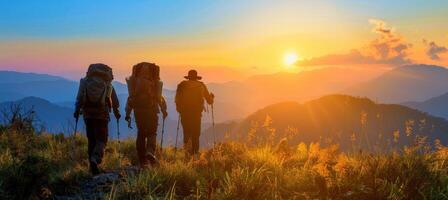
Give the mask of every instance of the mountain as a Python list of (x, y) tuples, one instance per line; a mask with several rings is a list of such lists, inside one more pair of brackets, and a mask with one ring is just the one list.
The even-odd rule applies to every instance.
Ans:
[(227, 104), (222, 106), (229, 106), (221, 108), (217, 104), (215, 107), (218, 113), (224, 113), (224, 116), (234, 116), (231, 118), (224, 118), (217, 117), (218, 121), (223, 121), (235, 119), (241, 119), (260, 108), (271, 104), (286, 101), (305, 101), (325, 95), (338, 92), (376, 76), (379, 72), (373, 70), (371, 73), (367, 73), (363, 70), (346, 68), (332, 67), (294, 73), (280, 73), (254, 76), (242, 81), (236, 82), (236, 81), (218, 84), (212, 83), (208, 85), (210, 91), (215, 93), (216, 99)]
[(443, 94), (443, 95), (429, 99), (425, 101), (419, 102), (411, 102), (403, 103), (403, 105), (423, 111), (431, 114), (432, 115), (442, 117), (446, 119), (448, 119), (448, 93)]
[(444, 67), (432, 65), (410, 65), (396, 68), (383, 74), (377, 78), (374, 79), (350, 88), (343, 92), (347, 94), (357, 96), (364, 96), (380, 102), (395, 103), (414, 101), (422, 101), (448, 92), (447, 84), (448, 82), (448, 70)]
[[(260, 135), (269, 134), (270, 127), (275, 130), (275, 141), (279, 141), (281, 138), (290, 137), (291, 142), (317, 142), (323, 139), (339, 143), (344, 148), (350, 148), (352, 144), (351, 138), (356, 138), (360, 145), (364, 147), (372, 146), (377, 143), (386, 142), (393, 143), (394, 138), (393, 133), (398, 130), (400, 135), (398, 144), (408, 144), (413, 141), (415, 135), (428, 136), (428, 140), (440, 139), (442, 141), (447, 141), (448, 137), (448, 121), (404, 106), (391, 104), (377, 104), (366, 98), (359, 98), (342, 95), (329, 95), (301, 104), (294, 102), (287, 102), (270, 105), (252, 114), (241, 122), (234, 124), (220, 125), (221, 127), (215, 129), (217, 137), (222, 139), (226, 131), (232, 139), (247, 140), (249, 134), (256, 130), (255, 135)], [(211, 128), (204, 133), (211, 136)]]
[(9, 112), (12, 105), (19, 105), (23, 107), (23, 111), (27, 111), (31, 109), (35, 112), (35, 116), (37, 120), (37, 125), (45, 127), (46, 130), (50, 132), (60, 132), (65, 131), (70, 128), (73, 124), (73, 119), (72, 115), (73, 111), (72, 109), (56, 105), (46, 100), (36, 97), (27, 97), (17, 101), (11, 102), (5, 102), (0, 104), (0, 108), (1, 112)]
[(12, 71), (0, 71), (0, 84), (3, 83), (22, 83), (26, 82), (43, 81), (53, 81), (63, 79), (63, 78), (56, 76), (49, 75), (45, 74), (29, 73), (18, 72)]
[[(0, 102), (13, 101), (26, 97), (31, 96), (42, 98), (52, 102), (69, 102), (74, 101), (79, 85), (78, 82), (66, 79), (61, 77), (44, 74), (27, 73), (6, 71), (0, 71)], [(114, 80), (113, 84), (117, 94), (127, 94), (127, 88), (125, 84), (115, 81)]]

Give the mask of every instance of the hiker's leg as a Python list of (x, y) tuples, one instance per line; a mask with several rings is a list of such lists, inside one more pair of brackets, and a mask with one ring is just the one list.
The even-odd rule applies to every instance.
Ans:
[(86, 128), (86, 133), (88, 141), (88, 157), (89, 161), (91, 161), (93, 153), (94, 148), (96, 143), (95, 139), (95, 135), (94, 122), (93, 123), (91, 119), (86, 119), (84, 120)]
[(192, 137), (194, 133), (193, 126), (193, 121), (192, 117), (193, 117), (191, 113), (187, 113), (189, 114), (183, 114), (181, 118), (182, 125), (183, 129), (183, 133), (184, 139), (183, 138), (184, 144), (184, 148), (187, 154), (191, 155), (193, 154), (193, 137)]
[(106, 147), (108, 139), (108, 120), (107, 120), (97, 119), (99, 120), (95, 120), (95, 138), (96, 142), (93, 154), (94, 159), (98, 165), (101, 163), (104, 155), (104, 151)]
[(199, 113), (192, 117), (192, 152), (193, 154), (197, 154), (199, 151), (199, 143), (201, 128), (201, 114)]
[(156, 161), (155, 158), (156, 142), (157, 144), (156, 140), (158, 123), (158, 118), (157, 113), (153, 112), (151, 113), (149, 113), (148, 118), (149, 118), (148, 123), (148, 129), (147, 148), (146, 146), (147, 154), (147, 158), (153, 165)]
[(145, 112), (140, 110), (135, 110), (134, 113), (137, 127), (138, 131), (136, 144), (139, 161), (142, 166), (147, 164), (146, 153), (146, 147), (147, 143), (148, 131), (147, 124), (148, 122), (145, 116)]

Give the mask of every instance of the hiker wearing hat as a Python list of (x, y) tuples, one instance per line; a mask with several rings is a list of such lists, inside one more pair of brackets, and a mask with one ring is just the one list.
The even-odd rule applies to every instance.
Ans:
[(108, 124), (110, 120), (109, 114), (112, 110), (117, 120), (119, 120), (121, 116), (119, 110), (119, 102), (114, 89), (111, 83), (113, 79), (112, 69), (108, 66), (104, 64), (99, 63), (97, 64), (91, 64), (88, 69), (86, 77), (81, 79), (76, 100), (74, 116), (77, 121), (82, 112), (86, 128), (86, 133), (88, 140), (88, 154), (91, 173), (95, 175), (101, 172), (100, 171), (97, 165), (101, 164), (108, 137)]
[(158, 114), (160, 111), (163, 115), (163, 120), (168, 116), (166, 102), (162, 94), (163, 83), (160, 80), (160, 70), (159, 66), (153, 63), (142, 62), (135, 65), (133, 67), (132, 75), (126, 79), (128, 87), (129, 95), (126, 107), (126, 120), (130, 125), (131, 119), (131, 113), (133, 110), (138, 131), (136, 144), (139, 162), (141, 167), (145, 168), (150, 166), (156, 164), (155, 152), (156, 148), (156, 139), (158, 124)]
[(196, 70), (190, 70), (187, 76), (183, 77), (187, 79), (178, 84), (175, 98), (176, 108), (179, 113), (184, 135), (184, 147), (189, 155), (196, 155), (199, 151), (199, 140), (201, 128), (201, 121), (202, 113), (205, 109), (204, 104), (204, 100), (209, 104), (213, 104), (214, 99), (214, 95), (210, 93), (204, 83), (200, 81), (203, 78), (199, 76)]

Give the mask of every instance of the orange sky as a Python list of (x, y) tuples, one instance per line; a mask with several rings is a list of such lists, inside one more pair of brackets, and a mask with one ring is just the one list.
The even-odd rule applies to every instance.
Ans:
[[(237, 80), (255, 74), (271, 73), (284, 71), (289, 72), (300, 71), (302, 67), (287, 67), (282, 60), (286, 53), (295, 53), (301, 59), (311, 59), (334, 54), (347, 54), (353, 50), (359, 50), (363, 55), (371, 42), (381, 36), (373, 31), (375, 25), (368, 22), (372, 19), (381, 19), (406, 44), (411, 44), (406, 51), (406, 58), (416, 63), (428, 63), (448, 66), (448, 53), (439, 53), (440, 60), (432, 60), (425, 54), (429, 47), (422, 40), (434, 41), (439, 47), (448, 46), (448, 29), (446, 25), (447, 13), (435, 2), (431, 5), (407, 7), (381, 1), (382, 7), (352, 3), (331, 3), (334, 1), (324, 1), (316, 3), (298, 3), (294, 1), (278, 4), (268, 1), (258, 4), (243, 3), (239, 8), (236, 4), (225, 8), (219, 7), (222, 13), (210, 14), (211, 21), (197, 26), (198, 28), (179, 25), (171, 27), (169, 32), (155, 34), (137, 31), (111, 34), (95, 34), (95, 29), (87, 34), (35, 36), (31, 33), (25, 36), (18, 36), (20, 32), (8, 35), (0, 30), (0, 69), (24, 71), (33, 71), (56, 74), (75, 79), (80, 79), (89, 63), (103, 62), (113, 67), (117, 78), (121, 80), (130, 73), (130, 69), (133, 64), (143, 61), (155, 62), (161, 66), (164, 78), (173, 82), (191, 67), (197, 67), (205, 76), (207, 82)], [(193, 19), (203, 20), (208, 16), (194, 16)], [(169, 23), (162, 20), (160, 24)], [(148, 26), (156, 26), (148, 22)], [(186, 18), (190, 15), (184, 13)]]

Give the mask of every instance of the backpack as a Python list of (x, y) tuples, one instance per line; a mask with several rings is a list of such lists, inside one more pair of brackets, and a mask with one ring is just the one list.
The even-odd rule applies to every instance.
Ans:
[(157, 110), (159, 104), (161, 100), (163, 83), (161, 82), (159, 77), (160, 69), (156, 64), (143, 62), (134, 66), (132, 71), (132, 75), (126, 81), (128, 86), (128, 90), (130, 98), (131, 106), (135, 108), (151, 108)]
[(93, 64), (89, 66), (89, 68), (86, 77), (82, 81), (84, 85), (84, 110), (87, 112), (104, 112), (104, 111), (108, 112), (111, 107), (112, 103), (111, 99), (112, 91), (112, 86), (111, 81), (113, 80), (112, 69), (106, 65), (102, 64)]
[(205, 85), (201, 82), (199, 81), (187, 80), (180, 83), (176, 92), (176, 105), (178, 110), (182, 112), (195, 112), (195, 113), (199, 112), (199, 113), (203, 111), (205, 107), (204, 106), (204, 99)]

